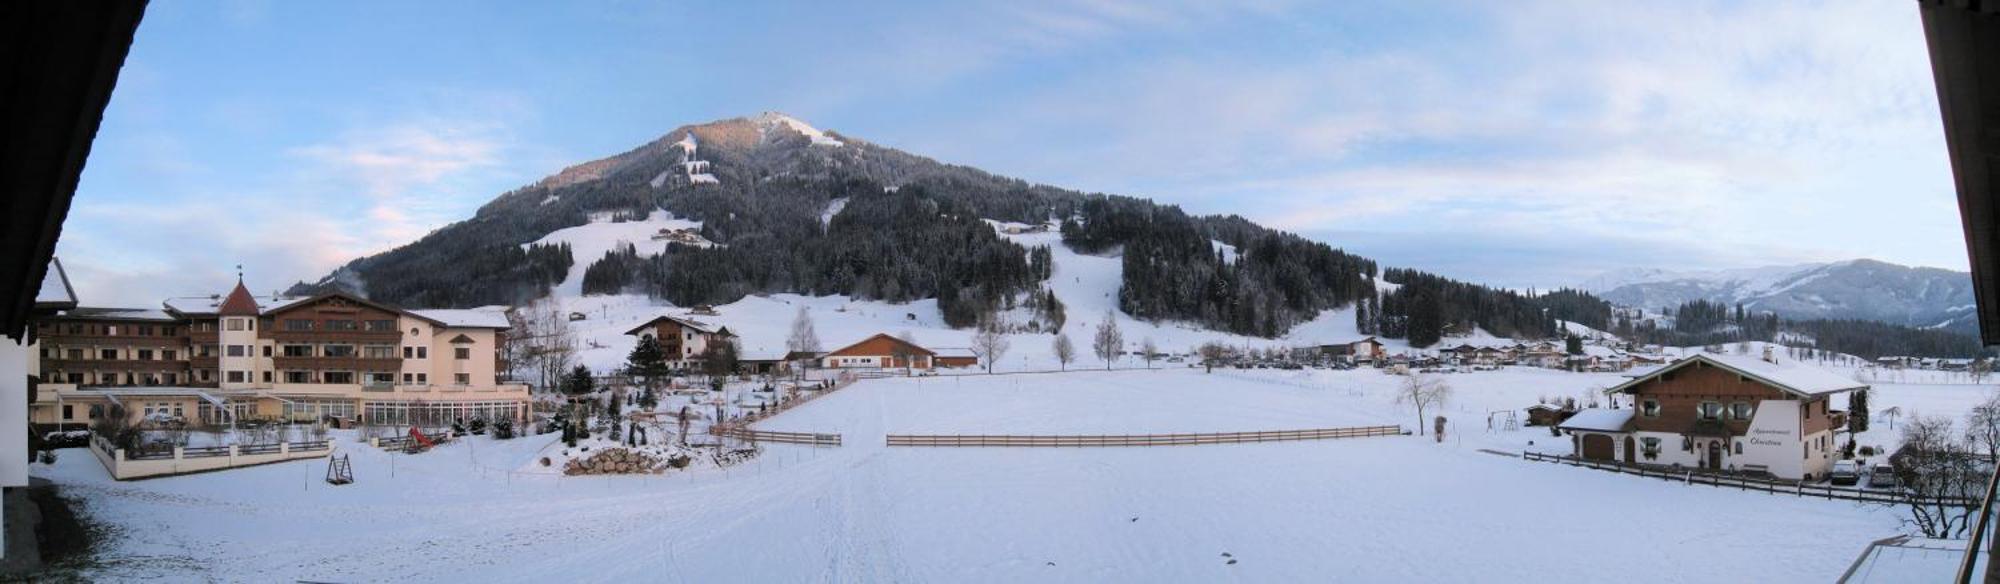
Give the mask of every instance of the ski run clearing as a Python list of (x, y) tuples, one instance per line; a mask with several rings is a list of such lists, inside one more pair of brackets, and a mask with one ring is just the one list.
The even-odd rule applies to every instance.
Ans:
[[(1443, 412), (1453, 423), (1444, 443), (1416, 436), (1229, 445), (1120, 448), (888, 448), (887, 433), (1102, 433), (1239, 431), (1414, 423), (1415, 413), (1392, 403), (1399, 377), (1375, 371), (1172, 369), (866, 380), (757, 425), (762, 429), (843, 433), (844, 447), (769, 445), (750, 463), (648, 476), (566, 477), (536, 470), (535, 460), (563, 449), (553, 434), (498, 441), (480, 435), (416, 455), (384, 453), (337, 431), (339, 453), (352, 455), (356, 484), (334, 487), (323, 483), (324, 459), (118, 484), (84, 450), (64, 450), (54, 466), (34, 464), (33, 475), (56, 482), (113, 532), (88, 578), (97, 580), (342, 581), (551, 581), (588, 573), (594, 580), (664, 582), (1669, 581), (1822, 582), (1836, 578), (1866, 543), (1901, 530), (1899, 509), (1704, 487), (1519, 460), (1479, 451), (1566, 450), (1542, 428), (1486, 430), (1487, 413), (1613, 384), (1618, 377), (1521, 368), (1447, 376), (1457, 395)], [(1877, 407), (1958, 415), (1990, 387), (1886, 384), (1877, 386)]]

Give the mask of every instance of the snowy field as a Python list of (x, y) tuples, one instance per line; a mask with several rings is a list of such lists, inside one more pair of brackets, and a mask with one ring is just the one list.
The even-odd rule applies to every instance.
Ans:
[[(1486, 413), (1615, 383), (1620, 377), (1524, 369), (1448, 376), (1458, 396), (1445, 410), (1455, 429), (1443, 444), (1415, 436), (1281, 443), (1135, 448), (1029, 449), (886, 448), (880, 436), (890, 432), (1130, 432), (1263, 430), (1389, 423), (1411, 426), (1415, 414), (1390, 402), (1398, 378), (1373, 371), (1217, 371), (1176, 369), (865, 381), (760, 424), (763, 429), (841, 431), (847, 440), (839, 449), (765, 445), (765, 454), (746, 466), (643, 477), (567, 477), (521, 470), (559, 446), (550, 435), (502, 441), (479, 436), (420, 455), (389, 454), (353, 444), (340, 432), (340, 452), (353, 455), (357, 484), (335, 488), (322, 483), (323, 460), (135, 482), (114, 483), (84, 450), (66, 450), (56, 465), (33, 468), (84, 501), (87, 513), (117, 530), (91, 580), (547, 581), (586, 574), (595, 581), (756, 582), (1657, 581), (1822, 582), (1836, 578), (1865, 543), (1900, 531), (1895, 509), (1685, 485), (1520, 460), (1479, 451), (1568, 444), (1540, 429), (1486, 430)], [(1880, 401), (1939, 411), (1972, 403), (1984, 387), (1880, 387)]]

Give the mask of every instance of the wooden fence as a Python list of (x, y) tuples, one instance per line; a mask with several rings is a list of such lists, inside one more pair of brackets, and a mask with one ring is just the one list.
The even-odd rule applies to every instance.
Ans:
[[(1700, 472), (1690, 469), (1675, 470), (1670, 468), (1639, 466), (1610, 461), (1585, 460), (1565, 455), (1550, 455), (1524, 451), (1523, 460), (1556, 463), (1679, 482), (1690, 485), (1706, 485), (1797, 496), (1889, 504), (1904, 504), (1912, 501), (1912, 495), (1900, 490), (1875, 490), (1799, 482)], [(1922, 498), (1924, 504), (1943, 503), (1949, 505), (1972, 507), (1979, 505), (1979, 500), (1963, 497)]]
[(737, 427), (726, 430), (725, 435), (732, 438), (754, 442), (764, 442), (821, 446), (840, 446), (842, 442), (841, 434), (797, 432), (767, 431)]
[[(834, 393), (853, 384), (858, 379), (850, 372), (844, 372), (825, 390), (814, 390), (809, 394), (794, 393), (794, 398), (777, 402), (774, 406), (761, 412), (752, 412), (711, 425), (709, 429), (710, 434), (735, 436), (734, 432), (740, 429), (745, 429), (752, 424), (778, 415), (789, 410)], [(799, 434), (781, 432), (777, 434)]]
[(887, 446), (944, 447), (1107, 447), (1193, 445), (1315, 440), (1396, 435), (1403, 433), (1399, 426), (1371, 426), (1361, 427), (1251, 432), (1130, 435), (887, 435)]

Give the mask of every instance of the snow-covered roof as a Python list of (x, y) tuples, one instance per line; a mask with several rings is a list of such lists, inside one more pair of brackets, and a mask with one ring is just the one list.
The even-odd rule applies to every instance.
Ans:
[(36, 297), (35, 303), (55, 307), (74, 306), (78, 301), (67, 277), (66, 272), (58, 259), (52, 257)]
[(1724, 368), (1757, 380), (1780, 390), (1801, 395), (1814, 396), (1863, 388), (1866, 384), (1813, 365), (1774, 357), (1775, 362), (1746, 355), (1697, 354), (1667, 364), (1639, 371), (1628, 372), (1627, 376), (1634, 379), (1605, 391), (1612, 393), (1623, 391), (1656, 375), (1700, 361)]
[(969, 358), (977, 358), (976, 354), (971, 348), (955, 347), (941, 347), (932, 349), (936, 357)]
[(65, 317), (95, 319), (147, 321), (173, 321), (178, 320), (163, 310), (149, 309), (86, 307), (79, 307), (63, 313)]
[(504, 329), (511, 328), (504, 311), (494, 308), (477, 308), (475, 309), (428, 309), (408, 310), (411, 314), (441, 323), (448, 328), (481, 328)]
[[(162, 304), (166, 309), (184, 314), (211, 315), (218, 312), (223, 299), (221, 295), (176, 297), (166, 299)], [(252, 295), (253, 299), (264, 312), (273, 308), (296, 302), (305, 298), (275, 295), (260, 296)]]
[(1585, 355), (1596, 357), (1610, 357), (1619, 355), (1620, 352), (1610, 347), (1595, 345), (1586, 345), (1582, 347)]
[(1561, 429), (1609, 432), (1625, 432), (1633, 417), (1634, 411), (1630, 409), (1614, 409), (1593, 408), (1581, 410), (1557, 426)]
[(668, 315), (660, 315), (645, 322), (627, 331), (625, 335), (636, 335), (644, 333), (653, 328), (655, 324), (662, 320), (672, 321), (685, 328), (707, 334), (715, 334), (721, 331), (718, 328), (696, 320)]

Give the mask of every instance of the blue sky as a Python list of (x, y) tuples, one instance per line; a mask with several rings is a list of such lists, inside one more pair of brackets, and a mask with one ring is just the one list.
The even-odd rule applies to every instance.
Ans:
[(1040, 183), (1152, 198), (1200, 213), (1235, 213), (1386, 261), (1496, 285), (1552, 287), (1621, 267), (1722, 268), (1861, 258), (1964, 270), (1964, 248), (1918, 15), (1910, 2), (1756, 3), (1655, 2), (1321, 3), (999, 2), (822, 3), (158, 2), (149, 7), (83, 177), (59, 250), (88, 304), (154, 305), (162, 296), (223, 291), (239, 262), (260, 292), (319, 277), (351, 258), (392, 248), (469, 214), (488, 199), (575, 163), (621, 152), (683, 125), (775, 109), (853, 137)]

